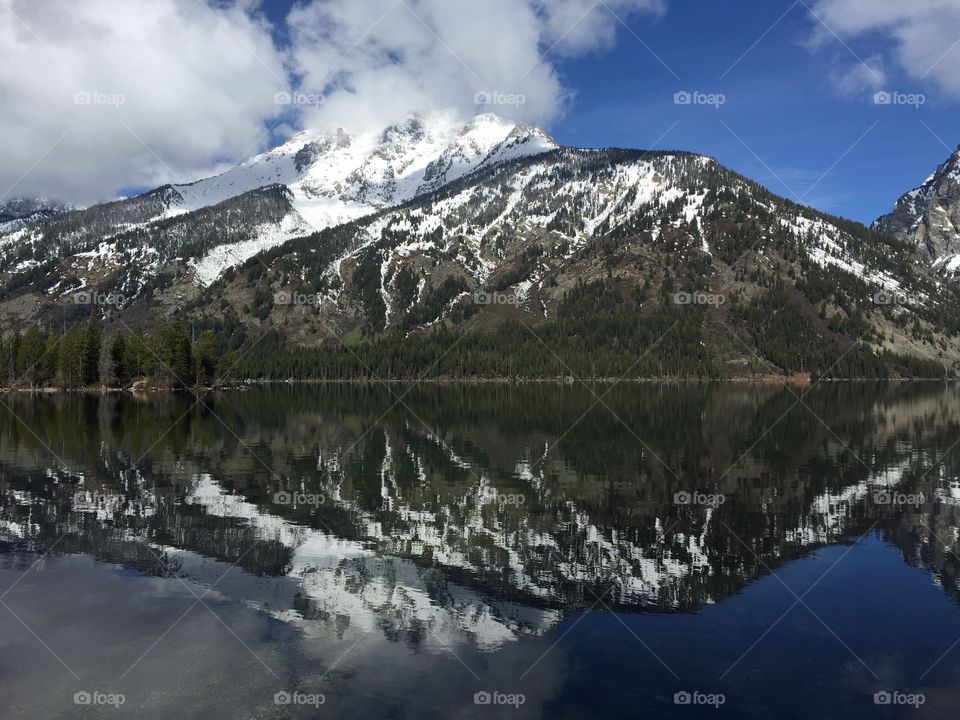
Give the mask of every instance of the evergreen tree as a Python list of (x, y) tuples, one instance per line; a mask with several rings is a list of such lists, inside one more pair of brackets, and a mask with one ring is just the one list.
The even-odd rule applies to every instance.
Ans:
[(152, 370), (151, 357), (147, 348), (142, 327), (138, 325), (133, 328), (132, 333), (125, 338), (124, 347), (124, 353), (122, 363), (124, 371), (124, 375), (131, 379), (148, 375)]
[(63, 382), (68, 387), (76, 387), (82, 384), (83, 380), (84, 340), (84, 327), (78, 324), (71, 327), (64, 335), (59, 344), (58, 363), (58, 369)]
[(126, 385), (132, 378), (126, 365), (126, 353), (127, 342), (123, 333), (119, 332), (114, 332), (110, 337), (108, 353), (109, 363), (109, 376), (106, 382), (116, 382), (122, 385)]
[(92, 314), (86, 326), (83, 336), (83, 361), (81, 375), (82, 382), (86, 385), (93, 385), (98, 381), (100, 373), (100, 367), (102, 336), (102, 331), (99, 319), (96, 314)]
[(19, 381), (28, 383), (32, 386), (36, 384), (39, 373), (39, 365), (44, 349), (44, 342), (39, 332), (35, 326), (31, 326), (20, 339), (17, 350), (16, 365), (16, 375)]
[(211, 331), (204, 331), (199, 336), (194, 344), (193, 349), (196, 382), (205, 385), (211, 385), (215, 377), (217, 362), (217, 340), (215, 334)]
[(60, 339), (55, 332), (50, 331), (46, 339), (42, 358), (40, 364), (39, 381), (45, 383), (49, 383), (53, 382), (57, 374), (59, 346)]

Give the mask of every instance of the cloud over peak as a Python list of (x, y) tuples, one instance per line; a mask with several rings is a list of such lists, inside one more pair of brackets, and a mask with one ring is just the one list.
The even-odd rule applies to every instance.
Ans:
[(119, 189), (196, 179), (255, 153), (286, 130), (315, 126), (382, 127), (409, 114), (451, 108), (466, 116), (488, 110), (510, 118), (545, 123), (559, 115), (570, 96), (554, 67), (558, 59), (610, 47), (623, 20), (638, 12), (653, 14), (663, 11), (662, 0), (319, 0), (295, 3), (286, 20), (287, 34), (270, 25), (258, 0), (43, 0), (0, 0), (0, 130), (6, 159), (0, 166), (0, 198), (47, 194), (82, 203), (106, 199)]

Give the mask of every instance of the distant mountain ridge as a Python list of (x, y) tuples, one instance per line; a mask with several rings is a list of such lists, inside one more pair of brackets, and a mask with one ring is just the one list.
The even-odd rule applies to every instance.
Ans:
[(11, 232), (31, 223), (48, 218), (71, 209), (76, 208), (62, 201), (46, 196), (41, 196), (36, 198), (20, 197), (15, 197), (0, 203), (0, 234)]

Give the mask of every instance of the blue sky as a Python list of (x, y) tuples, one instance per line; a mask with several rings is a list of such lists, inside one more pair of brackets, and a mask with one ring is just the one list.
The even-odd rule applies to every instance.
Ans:
[[(890, 35), (876, 31), (811, 48), (810, 38), (816, 31), (828, 32), (805, 5), (791, 0), (672, 0), (661, 16), (633, 15), (617, 26), (614, 45), (574, 58), (545, 54), (572, 95), (559, 118), (547, 127), (562, 144), (593, 147), (612, 146), (690, 150), (712, 156), (777, 193), (827, 211), (868, 223), (890, 209), (901, 194), (919, 184), (960, 142), (957, 100), (930, 81), (915, 79), (891, 62), (883, 69), (886, 82), (877, 87), (925, 95), (923, 106), (873, 104), (874, 86), (843, 91), (836, 77), (892, 50)], [(286, 15), (294, 0), (271, 0), (263, 8), (275, 26), (278, 42), (286, 42)], [(677, 106), (673, 95), (680, 91), (724, 94), (723, 106)], [(960, 46), (950, 52), (960, 56)]]
[[(630, 22), (631, 28), (681, 79), (677, 79), (624, 28), (612, 51), (561, 65), (561, 71), (578, 94), (567, 115), (551, 128), (559, 140), (572, 145), (616, 145), (648, 147), (676, 122), (660, 146), (706, 153), (778, 193), (824, 210), (868, 223), (889, 209), (903, 192), (921, 183), (960, 142), (957, 102), (934, 86), (894, 72), (888, 86), (926, 95), (922, 107), (874, 105), (871, 89), (851, 96), (839, 91), (830, 77), (837, 63), (858, 62), (842, 44), (814, 53), (803, 44), (810, 33), (810, 16), (798, 5), (734, 67), (730, 68), (790, 6), (792, 2), (731, 0), (719, 3), (695, 1), (672, 4), (661, 20)], [(725, 94), (726, 103), (720, 107), (677, 107), (672, 103), (675, 88)], [(877, 35), (847, 44), (861, 59), (875, 55), (889, 40)]]

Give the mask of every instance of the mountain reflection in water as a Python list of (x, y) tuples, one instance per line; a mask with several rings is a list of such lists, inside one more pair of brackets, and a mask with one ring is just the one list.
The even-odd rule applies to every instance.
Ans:
[[(46, 552), (43, 566), (65, 557), (93, 559), (145, 579), (168, 579), (219, 606), (242, 607), (271, 620), (270, 632), (347, 643), (374, 636), (398, 647), (443, 658), (448, 674), (465, 655), (485, 664), (510, 644), (554, 636), (596, 607), (624, 614), (690, 613), (723, 602), (820, 548), (873, 534), (899, 549), (908, 565), (924, 569), (952, 602), (959, 596), (957, 546), (960, 535), (960, 469), (950, 450), (960, 438), (960, 388), (935, 384), (883, 385), (833, 383), (807, 394), (776, 387), (725, 385), (619, 387), (599, 403), (588, 389), (545, 386), (415, 387), (345, 386), (259, 388), (195, 398), (184, 394), (143, 398), (115, 395), (7, 396), (10, 412), (0, 414), (0, 542), (5, 588)], [(525, 647), (530, 665), (550, 645)]]

